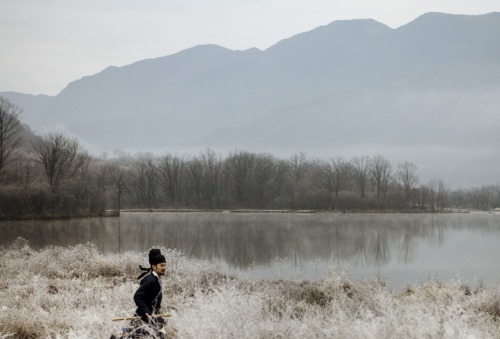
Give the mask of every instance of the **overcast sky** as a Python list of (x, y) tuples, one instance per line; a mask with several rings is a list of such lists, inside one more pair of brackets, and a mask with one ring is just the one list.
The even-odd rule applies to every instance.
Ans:
[(351, 0), (129, 0), (0, 0), (0, 91), (14, 91), (23, 93), (56, 95), (70, 82), (98, 72), (110, 65), (121, 66), (140, 60), (168, 55), (199, 44), (216, 44), (232, 49), (244, 50), (253, 47), (264, 49), (285, 38), (337, 20), (365, 18), (371, 18), (395, 28), (405, 24), (426, 12), (440, 12), (458, 14), (482, 14), (500, 10), (500, 0)]

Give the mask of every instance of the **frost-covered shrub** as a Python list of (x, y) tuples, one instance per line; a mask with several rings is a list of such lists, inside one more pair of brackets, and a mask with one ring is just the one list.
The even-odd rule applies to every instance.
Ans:
[[(315, 282), (286, 280), (269, 281), (234, 277), (222, 271), (214, 264), (186, 258), (178, 251), (161, 248), (167, 260), (168, 272), (164, 279), (164, 309), (172, 314), (168, 321), (169, 338), (500, 338), (499, 286), (482, 284), (470, 287), (457, 282), (444, 284), (434, 280), (408, 287), (400, 293), (393, 292), (379, 279), (354, 282), (342, 271), (333, 267), (327, 278)], [(132, 315), (135, 308), (132, 297), (138, 286), (138, 264), (147, 265), (147, 253), (102, 254), (91, 244), (68, 247), (50, 247), (37, 251), (32, 249), (26, 241), (18, 239), (10, 248), (0, 248), (0, 338), (108, 338), (113, 333), (119, 333), (128, 322), (111, 322), (112, 317)]]

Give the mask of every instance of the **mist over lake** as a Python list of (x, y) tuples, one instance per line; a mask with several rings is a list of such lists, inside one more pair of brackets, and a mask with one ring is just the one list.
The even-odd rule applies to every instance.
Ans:
[(500, 268), (496, 263), (500, 250), (498, 243), (500, 239), (500, 215), (491, 213), (446, 214), (351, 214), (329, 213), (230, 213), (210, 212), (186, 213), (132, 212), (123, 214), (118, 218), (98, 218), (46, 221), (4, 221), (0, 222), (1, 246), (8, 246), (19, 236), (27, 239), (33, 248), (40, 249), (49, 246), (66, 246), (90, 242), (94, 244), (104, 253), (145, 252), (154, 245), (179, 250), (188, 257), (210, 261), (217, 264), (227, 273), (266, 279), (293, 279), (318, 280), (324, 278), (333, 267), (345, 269), (357, 280), (379, 276), (386, 280), (393, 289), (400, 289), (407, 285), (435, 278), (443, 281), (458, 280), (473, 283), (477, 280), (494, 281), (500, 277)]

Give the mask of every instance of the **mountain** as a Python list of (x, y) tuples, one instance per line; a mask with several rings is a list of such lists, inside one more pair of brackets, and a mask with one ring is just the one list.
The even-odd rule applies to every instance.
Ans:
[(408, 160), (417, 163), (428, 176), (436, 175), (457, 182), (500, 181), (496, 168), (500, 165), (499, 145), (500, 113), (500, 13), (472, 16), (428, 13), (395, 30), (371, 19), (338, 21), (283, 40), (263, 51), (254, 48), (243, 51), (235, 51), (213, 45), (197, 46), (169, 56), (140, 61), (124, 67), (110, 67), (97, 74), (74, 81), (52, 99), (34, 122), (34, 129), (46, 130), (57, 126), (77, 136), (87, 144), (102, 150), (180, 150), (212, 148), (220, 150), (242, 149), (282, 154), (304, 151), (321, 156), (353, 156), (381, 154), (394, 161)]
[(30, 125), (36, 125), (35, 121), (39, 120), (39, 118), (49, 105), (53, 98), (53, 97), (46, 95), (35, 95), (13, 92), (0, 92), (0, 96), (5, 98), (17, 106), (22, 109), (20, 117), (21, 122)]

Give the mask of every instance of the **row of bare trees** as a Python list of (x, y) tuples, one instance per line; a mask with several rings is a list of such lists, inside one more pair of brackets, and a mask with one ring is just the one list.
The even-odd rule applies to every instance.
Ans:
[(406, 162), (394, 166), (381, 155), (357, 157), (347, 160), (337, 156), (327, 160), (308, 158), (305, 153), (296, 153), (288, 159), (280, 159), (269, 154), (234, 151), (224, 158), (210, 149), (195, 156), (181, 156), (170, 154), (159, 157), (148, 155), (114, 158), (112, 172), (117, 172), (122, 180), (114, 183), (114, 191), (118, 193), (114, 206), (149, 208), (252, 209), (276, 209), (355, 210), (378, 209), (415, 209), (431, 211), (442, 211), (449, 206), (450, 193), (442, 179), (431, 180), (425, 184), (418, 185), (418, 168), (414, 163)]
[(21, 151), (16, 152), (12, 160), (5, 168), (4, 174), (0, 184), (0, 218), (58, 218), (101, 215), (105, 210), (107, 201), (105, 175), (102, 171), (100, 162), (90, 156), (84, 151), (76, 140), (66, 137), (61, 134), (52, 134), (44, 137), (37, 137), (31, 144), (31, 152)]
[(107, 201), (104, 173), (100, 170), (102, 166), (99, 161), (91, 157), (80, 145), (77, 141), (60, 134), (35, 137), (31, 140), (22, 140), (21, 136), (27, 127), (22, 125), (19, 119), (21, 110), (4, 98), (0, 96), (0, 218), (54, 218), (99, 215), (104, 212)]
[(325, 159), (311, 158), (301, 151), (286, 159), (280, 159), (270, 154), (235, 151), (223, 156), (209, 149), (194, 156), (167, 154), (160, 156), (145, 154), (132, 156), (123, 154), (98, 158), (90, 156), (77, 141), (58, 133), (37, 137), (23, 147), (18, 132), (21, 127), (18, 117), (21, 110), (0, 97), (0, 218), (39, 217), (63, 217), (101, 215), (107, 209), (139, 208), (214, 209), (369, 210), (406, 210), (443, 211), (448, 208), (473, 208), (486, 210), (500, 206), (500, 185), (451, 191), (440, 178), (419, 184), (418, 167), (407, 161), (395, 165), (381, 155), (356, 157), (351, 159), (336, 157)]

